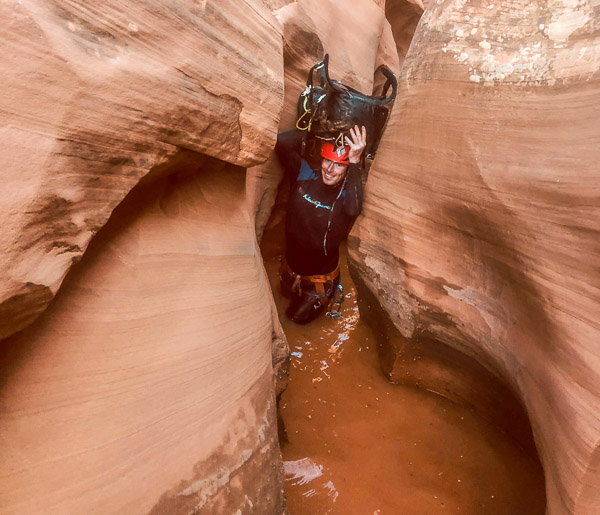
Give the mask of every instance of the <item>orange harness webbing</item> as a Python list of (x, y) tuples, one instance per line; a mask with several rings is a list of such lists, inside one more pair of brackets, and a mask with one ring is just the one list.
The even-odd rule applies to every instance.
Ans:
[(301, 287), (300, 285), (302, 280), (306, 280), (314, 284), (316, 292), (325, 300), (329, 300), (325, 294), (325, 290), (324, 285), (326, 282), (335, 280), (339, 276), (340, 270), (340, 266), (338, 265), (335, 270), (327, 274), (319, 275), (302, 276), (296, 273), (290, 268), (285, 259), (282, 260), (282, 271), (288, 274), (294, 278), (294, 282), (291, 288), (293, 292), (297, 291), (301, 293)]

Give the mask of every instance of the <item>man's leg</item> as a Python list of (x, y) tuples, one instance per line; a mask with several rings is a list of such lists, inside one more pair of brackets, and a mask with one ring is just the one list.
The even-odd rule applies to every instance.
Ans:
[(304, 279), (301, 284), (301, 295), (294, 294), (289, 306), (286, 311), (286, 315), (295, 322), (299, 324), (305, 324), (315, 319), (320, 313), (324, 311), (333, 295), (335, 288), (339, 282), (339, 277), (333, 281), (329, 281), (325, 283), (320, 283), (318, 286), (314, 283)]

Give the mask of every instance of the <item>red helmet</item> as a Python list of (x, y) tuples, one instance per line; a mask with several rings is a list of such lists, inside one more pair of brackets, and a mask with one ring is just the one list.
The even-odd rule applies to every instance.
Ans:
[(350, 148), (349, 146), (337, 147), (333, 144), (329, 142), (323, 142), (321, 149), (321, 156), (324, 158), (337, 163), (345, 164), (349, 164), (349, 154)]

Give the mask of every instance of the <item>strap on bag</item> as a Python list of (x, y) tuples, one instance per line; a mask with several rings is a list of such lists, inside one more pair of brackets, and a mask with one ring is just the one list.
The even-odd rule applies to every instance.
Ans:
[[(298, 119), (295, 127), (303, 132), (300, 156), (304, 157), (308, 132), (318, 139), (330, 141), (339, 147), (344, 145), (344, 131), (335, 132), (331, 131), (327, 133), (321, 130), (312, 131), (315, 118), (317, 126), (322, 127), (323, 119), (328, 120), (327, 113), (320, 113), (323, 109), (327, 110), (330, 101), (335, 102), (334, 97), (338, 95), (357, 105), (369, 106), (374, 109), (383, 109), (387, 111), (389, 117), (389, 110), (386, 106), (395, 99), (397, 92), (397, 80), (392, 71), (384, 65), (380, 65), (374, 73), (381, 72), (386, 79), (380, 96), (369, 96), (339, 81), (330, 78), (328, 70), (329, 54), (325, 54), (323, 60), (315, 64), (309, 71), (305, 90), (301, 93), (298, 104)], [(379, 127), (377, 131), (371, 134), (367, 146), (370, 151), (368, 157), (373, 158), (376, 147), (377, 148), (383, 127)], [(315, 92), (314, 79), (315, 71), (320, 83), (318, 88), (324, 92), (315, 100)], [(331, 100), (327, 99), (329, 93), (333, 94)], [(321, 103), (323, 99), (327, 100)], [(363, 157), (367, 157), (366, 153)]]
[[(382, 95), (378, 97), (369, 96), (337, 80), (329, 78), (328, 67), (329, 56), (327, 53), (322, 62), (317, 64), (311, 70), (309, 76), (312, 86), (312, 72), (319, 64), (323, 64), (323, 68), (319, 72), (323, 82), (332, 89), (342, 93), (350, 93), (358, 97), (367, 102), (382, 106), (386, 105), (396, 98), (397, 91), (397, 79), (391, 70), (383, 64), (378, 67), (375, 73), (380, 72), (386, 77), (386, 81), (382, 89)], [(392, 93), (386, 97), (390, 87), (392, 87)]]
[(304, 111), (299, 117), (296, 123), (296, 128), (300, 130), (310, 132), (313, 116), (314, 118), (314, 108), (312, 100), (313, 82), (313, 75), (315, 71), (326, 65), (325, 61), (322, 61), (315, 64), (309, 71), (305, 89), (301, 94), (300, 98), (304, 98), (302, 107)]

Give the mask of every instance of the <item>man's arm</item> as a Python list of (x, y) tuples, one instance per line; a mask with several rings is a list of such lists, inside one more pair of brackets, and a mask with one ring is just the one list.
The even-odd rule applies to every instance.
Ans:
[(349, 157), (349, 165), (346, 180), (346, 193), (343, 204), (345, 213), (351, 217), (356, 217), (361, 212), (363, 195), (362, 184), (362, 171), (361, 162), (362, 154), (366, 146), (366, 129), (363, 125), (360, 129), (356, 126), (350, 129), (350, 138), (346, 137), (346, 143), (350, 146)]
[(353, 218), (360, 214), (362, 207), (363, 194), (362, 181), (362, 168), (360, 163), (351, 163), (348, 169), (345, 190), (346, 188), (346, 193), (343, 198), (343, 202), (344, 212), (349, 216)]
[(287, 175), (294, 178), (300, 169), (301, 161), (301, 152), (302, 133), (295, 129), (278, 134), (275, 151)]

